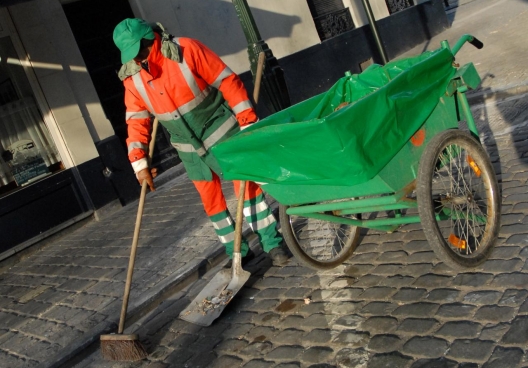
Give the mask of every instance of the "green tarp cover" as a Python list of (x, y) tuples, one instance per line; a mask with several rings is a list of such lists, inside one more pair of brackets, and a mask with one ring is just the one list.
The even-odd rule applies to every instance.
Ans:
[[(395, 61), (382, 66), (374, 64), (362, 73), (343, 77), (327, 92), (311, 98), (266, 118), (213, 147), (211, 151), (219, 162), (223, 178), (289, 185), (302, 184), (345, 186), (360, 184), (376, 176), (421, 126), (433, 111), (455, 71), (452, 65), (453, 55), (449, 49), (440, 49), (417, 56)], [(334, 111), (342, 102), (349, 102), (346, 106)]]

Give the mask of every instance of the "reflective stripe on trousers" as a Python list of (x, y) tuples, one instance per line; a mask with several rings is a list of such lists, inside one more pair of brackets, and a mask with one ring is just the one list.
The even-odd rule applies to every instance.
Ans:
[[(265, 198), (260, 188), (254, 182), (248, 182), (246, 188), (244, 206), (244, 216), (246, 220), (259, 239), (264, 251), (268, 252), (279, 245), (282, 240), (276, 229), (276, 221), (270, 209), (266, 203)], [(213, 180), (209, 181), (193, 181), (202, 199), (205, 211), (213, 223), (215, 230), (221, 241), (226, 247), (227, 254), (232, 255), (234, 235), (234, 221), (230, 218), (226, 220), (229, 213), (219, 177), (213, 173)], [(240, 181), (233, 181), (236, 197), (238, 196)]]
[[(219, 213), (209, 217), (212, 223), (216, 233), (221, 243), (225, 246), (226, 250), (226, 254), (231, 258), (233, 253), (234, 248), (235, 226), (234, 222), (228, 210), (226, 210)], [(249, 249), (248, 243), (246, 239), (242, 237), (241, 248), (241, 252), (242, 256), (246, 255)]]
[(263, 229), (271, 225), (276, 225), (276, 220), (265, 201), (264, 197), (262, 194), (252, 200), (245, 201), (244, 206), (244, 215), (250, 226), (253, 231), (258, 231), (259, 229)]
[(272, 212), (266, 202), (263, 194), (259, 194), (254, 198), (244, 201), (244, 215), (246, 220), (253, 231), (258, 237), (264, 251), (267, 252), (276, 247), (281, 243), (282, 239), (276, 229), (276, 220)]

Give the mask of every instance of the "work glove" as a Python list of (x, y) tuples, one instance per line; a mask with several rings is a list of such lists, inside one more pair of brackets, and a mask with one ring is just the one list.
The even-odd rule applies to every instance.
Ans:
[(258, 121), (253, 121), (248, 123), (248, 124), (245, 125), (240, 127), (240, 129), (241, 131), (247, 128), (253, 124), (259, 121), (259, 119), (256, 120)]
[(143, 181), (146, 180), (149, 187), (151, 191), (155, 191), (155, 188), (153, 180), (157, 175), (157, 168), (153, 168), (149, 169), (150, 168), (145, 168), (136, 173), (136, 176), (140, 185), (142, 185)]

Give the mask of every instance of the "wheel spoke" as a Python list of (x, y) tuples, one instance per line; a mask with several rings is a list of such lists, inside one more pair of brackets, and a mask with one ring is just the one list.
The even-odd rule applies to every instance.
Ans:
[(486, 153), (478, 141), (468, 133), (455, 129), (439, 133), (429, 141), (421, 159), (417, 184), (418, 207), (425, 234), (437, 256), (450, 266), (456, 269), (463, 267), (473, 267), (483, 262), (490, 254), (497, 236), (500, 222), (500, 199), (498, 195), (498, 184), (494, 175), (493, 168)]
[(470, 166), (471, 162), (478, 167), (473, 158), (469, 159), (467, 149), (459, 145), (452, 144), (446, 146), (438, 156), (433, 172), (432, 185), (432, 192), (434, 207), (434, 213), (439, 214), (445, 213), (449, 217), (447, 226), (441, 224), (440, 228), (446, 240), (451, 236), (464, 241), (467, 246), (459, 247), (452, 245), (451, 250), (459, 254), (470, 255), (481, 246), (481, 240), (485, 233), (484, 229), (487, 221), (487, 195), (481, 175), (477, 175), (474, 169)]
[(294, 236), (298, 245), (304, 253), (315, 260), (322, 262), (328, 262), (333, 261), (343, 256), (351, 246), (355, 239), (355, 234), (356, 228), (348, 225), (331, 223), (327, 221), (296, 216), (290, 216), (290, 225)]

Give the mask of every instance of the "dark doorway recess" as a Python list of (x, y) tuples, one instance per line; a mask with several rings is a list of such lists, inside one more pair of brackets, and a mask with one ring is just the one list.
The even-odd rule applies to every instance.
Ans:
[[(113, 43), (113, 31), (116, 25), (125, 18), (131, 18), (135, 17), (127, 0), (79, 0), (63, 4), (63, 8), (97, 93), (106, 116), (110, 121), (126, 155), (127, 126), (125, 120), (124, 91), (122, 83), (117, 76), (121, 64), (119, 51)], [(164, 129), (159, 129), (156, 139), (156, 148), (153, 160), (153, 165), (159, 168), (161, 172), (175, 165), (180, 162), (176, 151), (170, 144), (167, 133)]]

